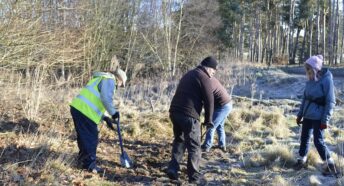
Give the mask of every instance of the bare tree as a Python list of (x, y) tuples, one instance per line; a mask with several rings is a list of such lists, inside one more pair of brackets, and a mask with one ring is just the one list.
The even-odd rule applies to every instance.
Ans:
[(319, 54), (319, 46), (320, 30), (320, 0), (317, 0), (317, 6), (316, 21), (316, 28), (315, 32), (316, 36), (315, 50), (316, 54)]
[(342, 28), (343, 26), (342, 31), (342, 38), (341, 43), (340, 62), (341, 63), (343, 62), (343, 58), (344, 52), (343, 48), (344, 42), (344, 1), (342, 0), (342, 16), (343, 14), (342, 21)]

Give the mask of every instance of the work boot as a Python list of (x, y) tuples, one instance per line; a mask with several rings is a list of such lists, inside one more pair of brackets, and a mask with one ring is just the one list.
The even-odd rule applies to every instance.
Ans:
[(204, 185), (204, 184), (206, 181), (203, 175), (198, 174), (198, 175), (191, 178), (189, 178), (188, 183), (191, 184), (200, 185)]
[(207, 146), (203, 145), (201, 147), (202, 152), (210, 152), (210, 147), (205, 147)]
[(200, 179), (195, 180), (197, 179), (189, 179), (188, 183), (191, 184), (200, 185), (201, 182)]
[(93, 169), (88, 169), (88, 171), (96, 174), (103, 174), (104, 173), (104, 169), (101, 168), (96, 166), (97, 167), (91, 168)]
[(303, 168), (307, 168), (308, 164), (307, 166), (307, 160), (306, 162), (301, 159), (298, 159), (296, 163), (295, 163), (293, 167), (295, 171), (296, 170), (301, 170)]
[(226, 146), (221, 146), (219, 147), (223, 152), (227, 152)]
[(339, 169), (336, 167), (334, 163), (326, 163), (325, 166), (325, 170), (324, 168), (323, 174), (324, 176), (328, 176), (332, 175), (336, 176), (336, 177), (340, 175)]
[(168, 177), (173, 180), (178, 180), (178, 175), (177, 171), (173, 170), (168, 168), (166, 172)]

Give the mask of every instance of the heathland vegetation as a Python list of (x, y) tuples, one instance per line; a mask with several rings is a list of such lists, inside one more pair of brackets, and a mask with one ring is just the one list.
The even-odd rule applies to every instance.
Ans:
[[(219, 185), (344, 185), (344, 178), (323, 177), (320, 172), (321, 167), (320, 158), (313, 146), (309, 155), (310, 167), (296, 173), (291, 167), (295, 162), (298, 147), (299, 129), (295, 123), (295, 116), (306, 79), (301, 65), (310, 55), (323, 54), (326, 65), (333, 67), (337, 101), (331, 125), (326, 132), (326, 140), (340, 169), (344, 172), (344, 133), (343, 129), (344, 115), (343, 103), (344, 93), (343, 69), (339, 66), (343, 63), (344, 17), (343, 10), (344, 2), (339, 0), (267, 0), (263, 1), (247, 0), (105, 0), (101, 1), (93, 0), (0, 0), (0, 179), (0, 185), (73, 185), (153, 185), (178, 184), (168, 179), (164, 171), (170, 158), (173, 133), (168, 111), (170, 102), (181, 75), (195, 66), (206, 56), (213, 55), (219, 60), (220, 67), (216, 76), (233, 96), (234, 109), (226, 122), (228, 152), (224, 153), (218, 149), (203, 155), (202, 168), (205, 177), (204, 184)], [(107, 170), (104, 175), (95, 175), (76, 168), (77, 147), (73, 121), (69, 112), (69, 102), (89, 79), (92, 72), (108, 67), (113, 55), (117, 56), (121, 66), (128, 75), (127, 87), (116, 92), (115, 103), (122, 115), (123, 135), (126, 150), (135, 163), (134, 168), (125, 170), (119, 163), (120, 150), (116, 133), (107, 129), (105, 125), (100, 124), (100, 141), (97, 153), (99, 164)], [(181, 185), (187, 179), (183, 173)], [(187, 168), (182, 164), (182, 172)]]

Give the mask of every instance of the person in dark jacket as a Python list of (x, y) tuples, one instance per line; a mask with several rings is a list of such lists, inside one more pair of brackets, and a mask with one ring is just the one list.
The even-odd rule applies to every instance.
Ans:
[(232, 104), (230, 95), (228, 94), (226, 90), (219, 81), (214, 77), (211, 78), (211, 79), (213, 83), (214, 105), (214, 109), (213, 120), (214, 126), (208, 129), (206, 133), (206, 137), (204, 142), (202, 146), (201, 147), (203, 151), (208, 152), (209, 152), (213, 144), (213, 140), (215, 131), (216, 129), (218, 136), (218, 144), (219, 148), (223, 150), (225, 153), (226, 149), (226, 138), (225, 134), (224, 125), (225, 121), (232, 109)]
[(328, 69), (322, 68), (323, 58), (321, 54), (316, 56), (312, 56), (306, 60), (305, 65), (306, 74), (308, 79), (305, 86), (304, 95), (297, 117), (296, 122), (298, 125), (302, 125), (301, 139), (299, 151), (299, 157), (295, 166), (295, 169), (299, 170), (307, 165), (307, 154), (309, 150), (309, 142), (312, 131), (313, 133), (315, 146), (321, 158), (327, 166), (327, 172), (336, 172), (334, 162), (330, 155), (330, 153), (324, 141), (324, 131), (327, 127), (331, 118), (335, 104), (335, 99), (333, 79), (332, 73)]
[(167, 169), (167, 174), (170, 179), (178, 179), (178, 172), (180, 169), (179, 165), (186, 149), (188, 150), (187, 172), (190, 183), (197, 183), (200, 177), (199, 166), (201, 155), (200, 142), (201, 144), (200, 124), (199, 120), (201, 111), (204, 105), (205, 115), (204, 125), (211, 126), (213, 125), (212, 121), (214, 105), (214, 97), (212, 89), (212, 84), (211, 77), (215, 74), (218, 63), (214, 57), (209, 56), (204, 59), (199, 66), (185, 74), (181, 79), (171, 103), (169, 111), (170, 113), (170, 118), (173, 124), (174, 140), (172, 150), (172, 156)]

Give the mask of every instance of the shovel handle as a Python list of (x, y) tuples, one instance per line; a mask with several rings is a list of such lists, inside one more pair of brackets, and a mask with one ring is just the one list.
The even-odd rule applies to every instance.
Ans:
[(120, 145), (121, 149), (121, 153), (122, 155), (124, 151), (123, 148), (122, 138), (120, 128), (120, 117), (118, 117), (117, 125), (117, 129)]

